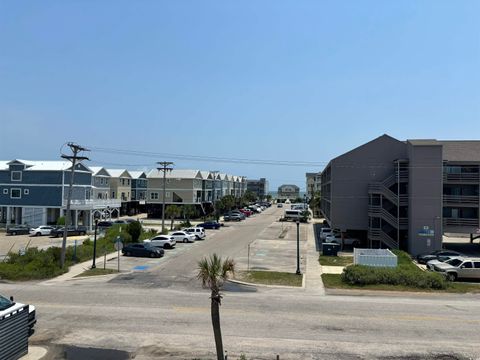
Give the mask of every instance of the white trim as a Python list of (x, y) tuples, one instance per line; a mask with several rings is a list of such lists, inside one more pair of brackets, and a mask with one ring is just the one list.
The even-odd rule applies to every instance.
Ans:
[[(10, 188), (10, 199), (21, 199), (22, 197), (22, 189), (20, 188)], [(19, 197), (14, 197), (13, 198), (12, 193), (14, 190), (18, 190), (18, 191), (20, 195)]]
[[(22, 171), (14, 170), (16, 171), (11, 171), (11, 181), (17, 182), (21, 182), (22, 180)], [(13, 175), (16, 173), (20, 173), (20, 178), (18, 179), (13, 179)]]
[[(18, 186), (27, 187), (25, 186), (32, 187), (34, 186), (39, 187), (62, 187), (62, 186), (66, 187), (69, 185), (67, 184), (34, 184), (25, 183), (21, 184), (13, 184), (13, 186), (18, 187)], [(90, 184), (74, 184), (73, 187), (92, 187), (92, 185)], [(12, 183), (0, 183), (0, 186), (12, 186)]]

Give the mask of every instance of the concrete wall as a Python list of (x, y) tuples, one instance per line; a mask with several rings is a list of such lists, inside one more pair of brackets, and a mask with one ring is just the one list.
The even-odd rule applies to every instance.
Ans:
[(331, 161), (331, 198), (330, 219), (333, 227), (338, 228), (343, 231), (350, 230), (368, 230), (368, 184), (378, 181), (382, 181), (394, 172), (393, 160), (406, 158), (406, 144), (386, 135), (378, 138), (336, 158)]
[[(443, 168), (442, 145), (414, 145), (409, 142), (408, 145), (409, 169), (409, 233), (408, 244), (409, 252), (414, 255), (439, 249), (442, 247), (442, 239), (443, 179)], [(432, 230), (434, 235), (428, 235)]]

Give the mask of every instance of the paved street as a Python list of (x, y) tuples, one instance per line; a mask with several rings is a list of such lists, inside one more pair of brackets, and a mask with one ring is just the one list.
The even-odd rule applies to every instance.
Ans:
[[(15, 296), (18, 301), (31, 302), (37, 306), (38, 316), (37, 330), (30, 343), (50, 347), (50, 358), (57, 358), (60, 344), (126, 350), (138, 359), (174, 359), (213, 358), (215, 350), (211, 326), (209, 292), (201, 288), (195, 277), (196, 261), (202, 256), (215, 252), (235, 258), (240, 269), (247, 266), (247, 245), (252, 242), (250, 268), (272, 268), (275, 263), (270, 255), (275, 252), (275, 246), (286, 249), (295, 246), (295, 232), (289, 230), (284, 239), (275, 240), (275, 235), (282, 225), (274, 222), (282, 211), (278, 209), (271, 208), (253, 218), (217, 231), (208, 231), (207, 240), (189, 244), (181, 244), (162, 259), (149, 260), (128, 258), (124, 265), (131, 267), (147, 261), (149, 268), (144, 271), (127, 272), (115, 277), (111, 276), (58, 282), (0, 284), (1, 293)], [(286, 289), (244, 286), (229, 284), (226, 288), (221, 309), (222, 328), (225, 348), (233, 359), (238, 359), (242, 352), (250, 359), (274, 359), (277, 353), (281, 359), (398, 359), (426, 358), (430, 354), (446, 354), (445, 359), (479, 359), (480, 295), (446, 295), (408, 294), (397, 296), (368, 295), (362, 296), (321, 296), (304, 288)], [(290, 255), (279, 258), (280, 266), (294, 269), (295, 261)], [(301, 233), (303, 252), (305, 248), (306, 224)]]

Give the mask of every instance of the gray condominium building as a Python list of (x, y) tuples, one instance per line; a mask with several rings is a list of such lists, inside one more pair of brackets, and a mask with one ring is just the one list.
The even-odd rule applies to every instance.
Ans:
[(247, 190), (257, 194), (258, 197), (262, 199), (267, 195), (268, 195), (268, 182), (265, 178), (262, 178), (258, 179), (247, 179)]
[(440, 249), (444, 233), (475, 234), (479, 232), (480, 223), (480, 141), (398, 140), (387, 135), (383, 135), (342, 155), (332, 159), (321, 174), (321, 211), (331, 227), (361, 238), (371, 247), (385, 247), (405, 250), (414, 255)]

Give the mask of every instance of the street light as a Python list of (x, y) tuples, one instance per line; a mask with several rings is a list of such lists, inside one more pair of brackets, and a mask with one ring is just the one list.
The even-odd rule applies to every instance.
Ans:
[(96, 268), (95, 262), (96, 260), (96, 247), (97, 233), (98, 223), (98, 219), (95, 219), (95, 223), (94, 238), (93, 258), (92, 269), (94, 269)]
[(297, 275), (301, 275), (300, 266), (300, 260), (299, 243), (299, 227), (300, 223), (297, 219), (296, 223), (297, 229), (297, 266), (296, 273)]

